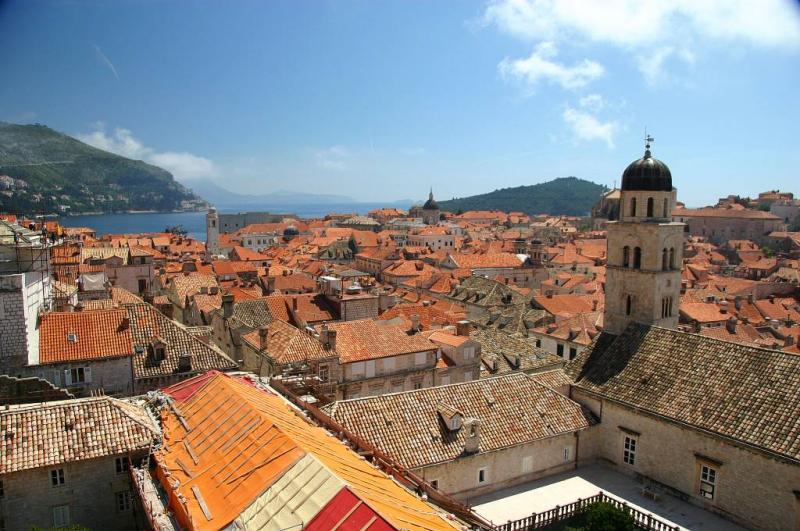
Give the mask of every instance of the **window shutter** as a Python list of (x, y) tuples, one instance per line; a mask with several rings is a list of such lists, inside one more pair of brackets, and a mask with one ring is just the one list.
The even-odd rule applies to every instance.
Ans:
[(59, 370), (55, 370), (54, 372), (53, 370), (53, 381), (54, 385), (59, 386), (61, 385), (61, 373)]
[(92, 379), (91, 374), (91, 367), (85, 367), (84, 370), (84, 379), (86, 383), (91, 383)]
[(68, 369), (64, 371), (64, 385), (68, 386), (72, 384), (71, 373), (72, 372)]

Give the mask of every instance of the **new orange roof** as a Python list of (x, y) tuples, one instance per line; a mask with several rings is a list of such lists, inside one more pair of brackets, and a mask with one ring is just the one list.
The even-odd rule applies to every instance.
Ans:
[(117, 357), (122, 356), (132, 356), (134, 350), (128, 314), (124, 309), (80, 312), (50, 313), (42, 315), (40, 327), (39, 360), (41, 364)]
[[(203, 381), (197, 390), (186, 392), (186, 383), (180, 384), (182, 392), (174, 394), (176, 407), (162, 410), (164, 445), (154, 453), (157, 465), (156, 474), (169, 495), (170, 507), (183, 528), (200, 530), (225, 528), (272, 485), (300, 460), (307, 456), (320, 463), (347, 486), (353, 494), (396, 528), (414, 531), (433, 530), (453, 530), (452, 526), (436, 508), (420, 499), (368, 463), (327, 431), (310, 423), (279, 396), (257, 388), (245, 381), (217, 373), (200, 377)], [(306, 496), (315, 496), (312, 490)]]

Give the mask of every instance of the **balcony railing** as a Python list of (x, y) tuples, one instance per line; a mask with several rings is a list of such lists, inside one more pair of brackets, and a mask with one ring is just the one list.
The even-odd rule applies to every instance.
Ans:
[(647, 531), (677, 531), (681, 527), (668, 524), (649, 513), (644, 512), (632, 507), (627, 504), (600, 491), (598, 494), (585, 499), (579, 499), (574, 502), (539, 513), (534, 513), (530, 516), (493, 527), (493, 531), (528, 531), (547, 528), (576, 516), (596, 503), (608, 503), (623, 511), (633, 517), (635, 527), (640, 530)]

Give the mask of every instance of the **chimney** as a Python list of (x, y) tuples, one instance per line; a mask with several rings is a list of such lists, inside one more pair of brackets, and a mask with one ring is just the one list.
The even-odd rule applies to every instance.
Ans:
[(217, 295), (219, 292), (219, 288), (216, 286), (211, 286), (208, 291), (210, 295)]
[(79, 301), (75, 306), (74, 309), (75, 312), (80, 312), (84, 310), (84, 306), (82, 302)]
[(130, 326), (130, 318), (126, 315), (121, 321), (120, 323), (119, 330), (122, 331), (128, 329)]
[(727, 301), (723, 300), (719, 302), (720, 313), (724, 314), (728, 314), (727, 313), (728, 307), (727, 309), (728, 304)]
[(292, 309), (295, 313), (297, 310), (298, 303), (297, 301), (297, 297), (292, 297)]
[(480, 449), (480, 421), (475, 418), (470, 418), (465, 421), (466, 437), (464, 444), (464, 454), (472, 454), (478, 452)]
[(598, 302), (597, 300), (593, 300), (592, 303), (592, 311), (596, 311), (598, 306)]
[(785, 347), (789, 347), (795, 344), (795, 340), (794, 336), (789, 333), (787, 333), (785, 339)]
[(737, 295), (734, 300), (734, 304), (735, 308), (737, 311), (741, 310), (742, 302), (742, 297)]
[(233, 315), (234, 311), (234, 296), (231, 294), (224, 294), (222, 297), (222, 301), (223, 317), (227, 319)]
[(736, 333), (737, 321), (736, 317), (731, 316), (726, 322), (726, 328), (729, 333), (734, 334)]
[(754, 295), (753, 293), (749, 293), (747, 297), (749, 303), (752, 304), (754, 303), (755, 299)]
[(470, 321), (466, 320), (462, 320), (457, 322), (456, 330), (458, 336), (469, 336), (471, 329), (471, 325)]
[(411, 333), (415, 333), (419, 332), (420, 328), (420, 316), (417, 314), (413, 314), (410, 316), (411, 324)]
[(319, 337), (320, 341), (325, 348), (329, 348), (329, 332), (327, 324), (323, 323), (320, 328)]
[(267, 295), (271, 294), (274, 292), (275, 288), (275, 277), (267, 277)]
[(266, 351), (268, 347), (268, 329), (265, 327), (261, 327), (258, 334), (259, 336), (259, 349)]
[(206, 286), (202, 286), (200, 289), (200, 294), (206, 295), (207, 293), (208, 295), (208, 287)]
[(547, 298), (553, 298), (553, 291), (551, 290), (547, 290), (545, 294)]
[(329, 330), (328, 333), (328, 348), (335, 351), (336, 347), (337, 330)]

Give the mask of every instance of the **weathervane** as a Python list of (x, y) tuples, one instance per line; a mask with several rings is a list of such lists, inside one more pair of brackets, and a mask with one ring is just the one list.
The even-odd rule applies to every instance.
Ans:
[(645, 158), (647, 158), (651, 156), (650, 150), (651, 144), (653, 141), (654, 143), (654, 138), (647, 133), (647, 129), (645, 127), (645, 141), (646, 143), (645, 147), (646, 149), (645, 154)]

